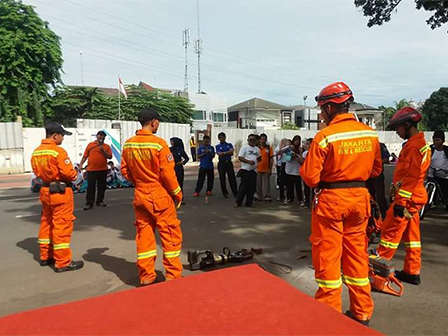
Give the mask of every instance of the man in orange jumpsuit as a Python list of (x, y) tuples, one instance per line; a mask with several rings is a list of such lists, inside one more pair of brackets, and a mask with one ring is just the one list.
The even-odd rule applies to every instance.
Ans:
[(404, 270), (396, 272), (396, 276), (399, 280), (416, 285), (420, 284), (421, 257), (420, 224), (419, 210), (427, 203), (427, 193), (423, 183), (431, 161), (430, 146), (426, 143), (424, 134), (418, 131), (417, 126), (422, 117), (420, 113), (411, 107), (406, 107), (396, 112), (389, 122), (388, 129), (394, 129), (400, 137), (407, 141), (399, 156), (393, 179), (395, 190), (394, 200), (389, 209), (382, 227), (380, 245), (378, 249), (378, 254), (385, 259), (392, 259), (402, 239), (406, 249), (406, 255), (404, 263)]
[(61, 272), (70, 271), (79, 269), (83, 267), (83, 261), (73, 261), (70, 246), (70, 241), (73, 229), (73, 222), (75, 218), (73, 214), (74, 208), (73, 192), (71, 186), (71, 182), (77, 178), (77, 174), (65, 150), (58, 145), (61, 145), (65, 135), (69, 135), (73, 134), (64, 129), (59, 123), (52, 122), (46, 125), (46, 139), (42, 140), (41, 145), (36, 148), (32, 155), (31, 162), (34, 174), (43, 181), (43, 185), (40, 191), (40, 200), (42, 204), (42, 210), (41, 223), (38, 240), (40, 247), (40, 266), (46, 266), (55, 263), (55, 272)]
[(136, 221), (137, 264), (139, 272), (140, 281), (142, 285), (148, 285), (156, 282), (155, 263), (157, 253), (155, 235), (155, 229), (157, 228), (162, 242), (163, 254), (163, 264), (166, 270), (166, 280), (180, 279), (182, 272), (182, 265), (180, 260), (182, 237), (179, 218), (177, 218), (176, 207), (180, 206), (182, 199), (182, 192), (177, 180), (174, 169), (174, 159), (166, 142), (154, 134), (158, 131), (160, 116), (156, 110), (150, 108), (141, 110), (138, 118), (143, 128), (138, 130), (135, 136), (126, 141), (122, 155), (121, 170), (124, 177), (135, 185), (134, 205)]
[(350, 298), (350, 310), (345, 313), (353, 319), (365, 325), (369, 323), (373, 310), (373, 305), (368, 274), (369, 270), (367, 250), (366, 229), (370, 212), (369, 194), (366, 185), (367, 179), (380, 175), (382, 166), (378, 136), (371, 128), (355, 120), (355, 115), (348, 113), (349, 104), (353, 101), (353, 93), (345, 83), (339, 82), (326, 86), (315, 99), (328, 126), (317, 134), (312, 143), (304, 163), (301, 167), (300, 174), (307, 185), (317, 189), (312, 212), (312, 232), (310, 238), (312, 245), (312, 259), (315, 270), (315, 276), (318, 287), (315, 298), (339, 311), (342, 311), (341, 295), (343, 281), (348, 286)]

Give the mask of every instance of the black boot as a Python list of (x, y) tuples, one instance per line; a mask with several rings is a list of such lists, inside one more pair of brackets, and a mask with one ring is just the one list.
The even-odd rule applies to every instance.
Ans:
[(407, 273), (403, 271), (396, 271), (395, 274), (396, 278), (403, 282), (409, 283), (410, 284), (417, 285), (421, 284), (421, 282), (420, 275), (412, 275)]
[(71, 261), (71, 262), (68, 266), (61, 268), (55, 268), (55, 272), (58, 273), (69, 271), (72, 271), (80, 269), (84, 266), (84, 262), (82, 261)]
[(86, 204), (86, 205), (83, 209), (83, 210), (87, 210), (85, 211), (92, 209), (93, 207), (94, 206), (90, 204)]
[(370, 320), (359, 320), (353, 316), (352, 312), (349, 310), (347, 311), (346, 311), (345, 315), (350, 318), (359, 323), (365, 326), (369, 326)]
[(41, 266), (49, 266), (54, 264), (55, 262), (56, 261), (52, 258), (50, 258), (46, 260), (39, 260), (40, 267)]
[(105, 207), (108, 205), (106, 203), (102, 202), (98, 203), (96, 203), (97, 206), (101, 207)]

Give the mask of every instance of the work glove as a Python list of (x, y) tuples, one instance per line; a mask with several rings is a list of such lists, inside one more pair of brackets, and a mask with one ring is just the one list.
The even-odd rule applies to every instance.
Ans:
[(404, 218), (402, 217), (406, 216), (404, 214), (405, 207), (400, 205), (395, 204), (393, 209), (394, 217)]
[(176, 195), (173, 198), (176, 208), (177, 209), (179, 209), (181, 205), (183, 197), (183, 195), (182, 191), (180, 192)]

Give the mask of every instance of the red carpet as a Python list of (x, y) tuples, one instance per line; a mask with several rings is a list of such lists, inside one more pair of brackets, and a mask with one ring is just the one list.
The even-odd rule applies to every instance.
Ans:
[(323, 305), (255, 265), (248, 265), (200, 274), (175, 281), (129, 290), (84, 300), (12, 315), (0, 319), (0, 335), (6, 335), (382, 335), (353, 321)]

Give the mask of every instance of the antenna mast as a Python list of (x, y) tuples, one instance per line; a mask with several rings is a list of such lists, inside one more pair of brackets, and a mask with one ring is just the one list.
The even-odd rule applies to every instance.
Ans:
[(183, 45), (185, 48), (185, 68), (184, 87), (184, 92), (188, 92), (188, 47), (190, 43), (190, 31), (189, 29), (185, 29), (183, 32)]
[(195, 51), (197, 55), (198, 59), (198, 93), (202, 93), (201, 82), (201, 73), (200, 62), (202, 51), (202, 41), (200, 38), (200, 29), (199, 10), (199, 0), (197, 0), (197, 22), (198, 34), (198, 38), (195, 42)]

